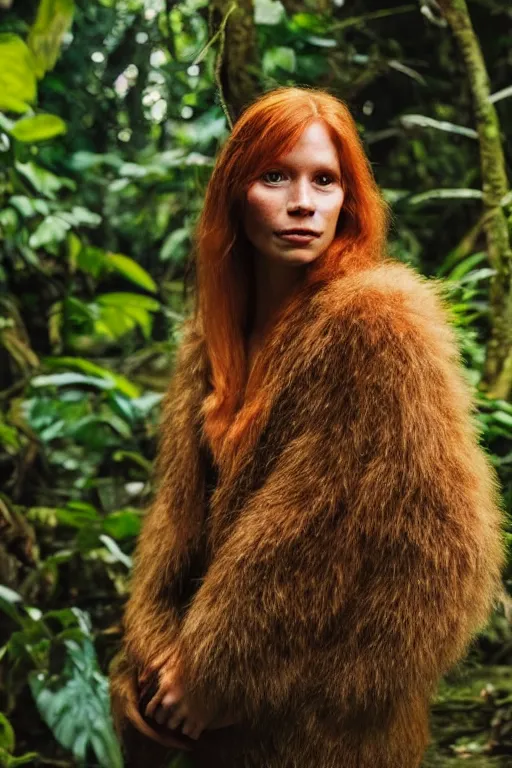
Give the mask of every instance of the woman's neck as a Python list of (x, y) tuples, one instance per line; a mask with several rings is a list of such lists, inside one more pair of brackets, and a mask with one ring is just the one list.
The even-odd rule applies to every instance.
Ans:
[(257, 339), (263, 336), (267, 329), (272, 326), (273, 321), (280, 309), (299, 282), (303, 279), (305, 272), (305, 265), (296, 266), (269, 260), (259, 254), (254, 255), (255, 303), (253, 318), (249, 332), (250, 336)]

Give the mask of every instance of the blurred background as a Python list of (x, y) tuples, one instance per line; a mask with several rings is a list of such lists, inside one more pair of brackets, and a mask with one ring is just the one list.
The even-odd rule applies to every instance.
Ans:
[[(512, 117), (512, 8), (508, 0), (416, 0), (410, 3), (383, 0), (0, 0), (0, 765), (123, 766), (109, 714), (107, 670), (120, 638), (120, 618), (127, 591), (134, 544), (149, 497), (160, 401), (171, 373), (182, 320), (189, 310), (193, 280), (193, 231), (215, 156), (241, 110), (259, 93), (281, 84), (321, 86), (348, 103), (357, 122), (378, 182), (394, 211), (389, 251), (424, 274), (442, 280), (451, 304), (467, 375), (475, 389), (482, 442), (499, 473), (508, 521), (512, 502), (512, 196), (509, 190)], [(512, 694), (511, 567), (506, 568), (502, 602), (462, 666), (443, 682), (432, 708), (433, 743), (424, 766), (512, 766)]]

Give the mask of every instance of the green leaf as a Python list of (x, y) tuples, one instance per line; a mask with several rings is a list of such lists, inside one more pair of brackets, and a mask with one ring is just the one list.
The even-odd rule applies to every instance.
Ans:
[(169, 260), (175, 263), (181, 263), (185, 257), (189, 240), (189, 233), (187, 229), (183, 227), (175, 230), (168, 235), (164, 242), (160, 251), (160, 260), (165, 261)]
[(304, 31), (320, 35), (327, 33), (332, 27), (332, 20), (327, 21), (327, 17), (316, 13), (302, 12), (304, 13), (294, 13), (289, 23), (289, 26), (292, 31)]
[(115, 541), (104, 533), (99, 536), (100, 539), (113, 557), (124, 565), (130, 570), (132, 566), (132, 560), (129, 556), (125, 555)]
[(479, 270), (474, 270), (470, 272), (458, 281), (461, 284), (473, 284), (478, 282), (478, 281), (486, 279), (495, 275), (497, 271), (491, 268), (483, 268)]
[(160, 301), (141, 294), (135, 294), (128, 292), (111, 292), (99, 295), (97, 298), (98, 303), (107, 306), (113, 306), (121, 308), (130, 307), (135, 307), (142, 308), (148, 311), (158, 311), (160, 308)]
[(56, 199), (56, 194), (62, 187), (66, 187), (72, 190), (76, 189), (76, 184), (70, 179), (59, 177), (32, 162), (22, 163), (16, 161), (15, 166), (16, 170), (20, 173), (32, 184), (36, 191), (51, 199)]
[(122, 163), (122, 158), (113, 153), (100, 154), (82, 150), (74, 153), (69, 160), (69, 166), (74, 170), (82, 173), (92, 169), (97, 170), (101, 170), (101, 165), (105, 164), (117, 169)]
[[(14, 112), (20, 114), (24, 113), (30, 109), (30, 105), (6, 90), (2, 93), (0, 89), (0, 108), (8, 112)], [(0, 81), (1, 83), (1, 76)]]
[(50, 114), (39, 114), (32, 117), (27, 117), (17, 121), (9, 133), (19, 141), (27, 143), (41, 141), (49, 139), (66, 132), (67, 128), (66, 124), (60, 117)]
[(137, 163), (125, 162), (119, 169), (119, 174), (122, 176), (126, 176), (134, 178), (141, 178), (147, 175), (148, 171), (143, 165), (135, 164)]
[(106, 256), (106, 264), (109, 269), (117, 271), (129, 280), (143, 288), (154, 293), (157, 293), (157, 287), (152, 277), (136, 262), (132, 259), (122, 254), (116, 254), (108, 252)]
[(49, 216), (50, 210), (48, 203), (45, 200), (18, 195), (14, 195), (9, 198), (9, 205), (13, 206), (23, 217), (30, 218), (39, 214), (45, 216)]
[(10, 208), (5, 208), (4, 210), (0, 210), (0, 230), (4, 236), (4, 237), (9, 236), (9, 237), (14, 236), (17, 230), (19, 225), (19, 221), (15, 211)]
[(100, 308), (100, 316), (95, 323), (96, 332), (100, 335), (105, 335), (113, 339), (119, 339), (132, 330), (138, 325), (141, 329), (146, 339), (150, 338), (152, 322), (151, 316), (146, 310), (132, 306), (123, 307), (111, 306), (104, 306)]
[(37, 94), (37, 83), (35, 71), (36, 63), (29, 48), (19, 36), (3, 32), (0, 36), (0, 109), (20, 113), (27, 112), (29, 105), (35, 101)]
[(28, 38), (28, 46), (32, 50), (36, 64), (36, 73), (38, 78), (42, 78), (45, 73), (53, 68), (58, 58), (63, 37), (71, 26), (74, 12), (74, 0), (40, 0), (38, 7), (36, 18), (30, 30)]
[(457, 281), (467, 274), (478, 264), (482, 261), (487, 260), (487, 254), (483, 250), (467, 257), (457, 264), (445, 278), (452, 281)]
[(115, 307), (101, 307), (98, 319), (94, 323), (95, 332), (100, 336), (104, 336), (112, 340), (120, 339), (126, 334), (133, 330), (137, 324), (131, 316), (122, 309)]
[(3, 713), (0, 713), (0, 747), (10, 753), (14, 751), (15, 745), (15, 734), (11, 724), (7, 718)]
[(267, 75), (272, 75), (280, 70), (281, 70), (291, 73), (295, 72), (296, 66), (296, 56), (295, 51), (291, 48), (283, 46), (278, 46), (268, 49), (265, 53), (263, 59), (263, 72)]
[(20, 595), (7, 587), (0, 585), (0, 609), (14, 621), (22, 626), (23, 626), (23, 622), (21, 615), (16, 607), (16, 603), (22, 603), (22, 599)]
[(101, 518), (97, 510), (91, 505), (81, 505), (80, 507), (74, 508), (70, 505), (66, 508), (59, 508), (55, 510), (56, 516), (59, 523), (80, 529), (85, 526), (99, 522)]
[(26, 765), (36, 765), (39, 760), (40, 755), (35, 752), (30, 752), (20, 756), (12, 756), (0, 747), (0, 765), (6, 768), (17, 768), (17, 766)]
[(501, 411), (494, 411), (493, 416), (494, 420), (499, 423), (512, 429), (512, 415)]
[(105, 532), (110, 536), (116, 539), (134, 538), (139, 534), (141, 527), (141, 517), (137, 513), (130, 510), (119, 510), (109, 514), (104, 520), (103, 525)]
[(305, 38), (306, 41), (315, 46), (325, 48), (335, 48), (338, 44), (337, 40), (330, 38), (326, 38), (314, 35), (307, 35)]
[(85, 762), (88, 751), (92, 749), (99, 764), (105, 768), (122, 768), (123, 762), (119, 745), (114, 732), (110, 711), (108, 681), (100, 671), (93, 644), (88, 637), (84, 637), (80, 643), (75, 640), (65, 640), (66, 656), (65, 664), (59, 673), (54, 675), (33, 670), (29, 675), (29, 683), (34, 700), (41, 716), (62, 746), (71, 751), (78, 761)]
[(43, 364), (51, 368), (58, 369), (66, 368), (81, 372), (86, 375), (105, 379), (112, 387), (130, 398), (135, 398), (139, 396), (141, 391), (139, 387), (120, 374), (115, 373), (84, 358), (67, 356), (59, 357), (53, 357), (49, 356), (42, 359)]
[(152, 323), (150, 312), (158, 310), (160, 306), (159, 302), (149, 297), (138, 294), (124, 293), (112, 293), (100, 295), (97, 299), (97, 303), (101, 310), (101, 317), (97, 326), (101, 331), (110, 334), (112, 338), (119, 338), (137, 325), (140, 327), (146, 339), (150, 338)]
[(82, 243), (80, 239), (77, 235), (70, 231), (67, 238), (67, 251), (69, 262), (73, 272), (77, 267), (77, 262), (79, 255), (82, 250)]
[(278, 0), (255, 0), (254, 5), (254, 20), (256, 24), (273, 26), (278, 24), (285, 18), (285, 11), (282, 3)]
[(410, 194), (408, 190), (387, 188), (381, 188), (381, 191), (385, 200), (390, 204), (394, 204), (405, 198)]
[(16, 428), (5, 423), (5, 422), (0, 414), (0, 445), (5, 449), (10, 448), (12, 453), (16, 453), (21, 447), (20, 436)]
[(50, 244), (59, 243), (65, 240), (71, 225), (58, 215), (51, 215), (44, 219), (32, 234), (29, 239), (29, 243), (30, 247), (35, 249), (50, 245)]
[(0, 585), (0, 599), (1, 599), (10, 604), (13, 604), (18, 602), (22, 602), (22, 597), (18, 593), (3, 585)]
[(50, 386), (60, 387), (72, 385), (94, 386), (99, 389), (110, 389), (114, 386), (113, 382), (108, 380), (70, 372), (66, 373), (50, 375), (41, 375), (34, 377), (31, 381), (31, 385), (36, 388)]
[(82, 206), (74, 206), (69, 214), (72, 219), (72, 223), (76, 226), (87, 226), (94, 227), (99, 226), (103, 218), (98, 214)]
[(102, 249), (92, 246), (84, 246), (81, 250), (76, 252), (75, 257), (76, 267), (89, 274), (94, 278), (98, 278), (104, 269), (106, 260), (106, 253)]

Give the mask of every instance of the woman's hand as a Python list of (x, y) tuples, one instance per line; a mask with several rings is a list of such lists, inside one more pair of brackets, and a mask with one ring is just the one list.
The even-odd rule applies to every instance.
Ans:
[(155, 675), (158, 675), (161, 669), (165, 666), (170, 666), (178, 663), (178, 656), (176, 647), (170, 650), (168, 649), (158, 656), (138, 674), (138, 682), (140, 687), (143, 687), (147, 681)]
[(149, 702), (145, 710), (146, 717), (152, 717), (161, 725), (166, 724), (169, 729), (175, 730), (182, 726), (182, 732), (196, 741), (205, 729), (218, 729), (234, 723), (238, 720), (230, 716), (221, 716), (217, 713), (208, 712), (196, 703), (192, 703), (183, 686), (180, 664), (176, 656), (172, 656), (160, 669), (158, 690)]

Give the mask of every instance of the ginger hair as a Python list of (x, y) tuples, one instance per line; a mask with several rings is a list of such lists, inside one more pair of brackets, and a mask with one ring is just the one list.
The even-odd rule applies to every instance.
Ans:
[[(258, 417), (264, 410), (265, 393), (261, 386), (264, 372), (256, 360), (249, 382), (246, 373), (245, 335), (251, 306), (251, 246), (246, 237), (241, 223), (247, 187), (292, 148), (303, 132), (313, 121), (322, 121), (329, 132), (338, 154), (345, 197), (337, 224), (335, 237), (329, 248), (308, 267), (302, 287), (330, 280), (343, 274), (349, 260), (369, 265), (381, 259), (384, 252), (389, 220), (389, 210), (377, 186), (354, 120), (346, 104), (324, 90), (302, 87), (279, 87), (260, 96), (242, 113), (218, 156), (206, 190), (204, 203), (195, 234), (196, 290), (195, 318), (204, 334), (211, 371), (210, 382), (211, 390), (203, 402), (204, 432), (219, 466), (232, 466), (235, 452), (251, 444), (251, 434), (256, 431)], [(275, 326), (282, 324), (283, 314), (293, 312), (300, 295), (300, 288), (291, 295), (279, 315)]]

